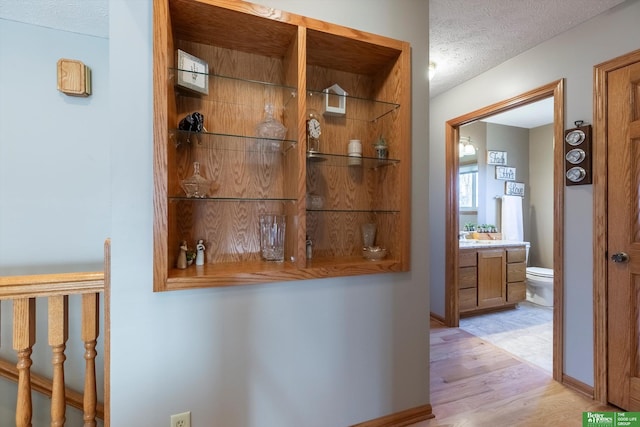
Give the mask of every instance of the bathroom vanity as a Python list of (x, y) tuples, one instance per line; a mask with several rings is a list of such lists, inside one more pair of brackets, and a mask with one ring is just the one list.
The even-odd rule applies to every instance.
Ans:
[(519, 302), (526, 299), (526, 248), (524, 242), (519, 242), (495, 240), (461, 240), (459, 248), (459, 269), (458, 276), (459, 310), (462, 317), (497, 309), (512, 308)]

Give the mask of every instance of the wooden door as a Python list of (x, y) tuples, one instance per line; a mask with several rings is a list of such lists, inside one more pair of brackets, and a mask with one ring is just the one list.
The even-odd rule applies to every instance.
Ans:
[(608, 254), (607, 277), (607, 328), (608, 338), (607, 385), (609, 402), (629, 411), (640, 411), (640, 63), (636, 63), (608, 73), (607, 98), (607, 162), (607, 217)]
[(478, 277), (478, 308), (483, 308), (503, 305), (506, 301), (506, 257), (504, 249), (484, 249), (478, 251), (477, 271)]

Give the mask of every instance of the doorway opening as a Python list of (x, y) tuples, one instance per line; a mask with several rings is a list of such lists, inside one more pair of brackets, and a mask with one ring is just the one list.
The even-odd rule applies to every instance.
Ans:
[[(553, 98), (553, 137), (555, 141), (562, 141), (564, 121), (564, 103), (563, 80), (558, 80), (539, 88), (450, 120), (445, 124), (446, 140), (446, 224), (445, 285), (445, 322), (447, 326), (458, 327), (460, 320), (460, 302), (458, 289), (459, 255), (459, 235), (461, 228), (459, 213), (460, 166), (459, 145), (462, 136), (461, 128), (476, 121), (548, 98)], [(563, 145), (558, 143), (553, 147), (553, 195), (552, 199), (553, 207), (553, 228), (554, 232), (553, 247), (553, 368), (552, 373), (554, 380), (562, 381), (562, 348), (563, 338), (562, 334), (563, 304), (563, 246), (564, 226), (563, 222), (564, 212)]]

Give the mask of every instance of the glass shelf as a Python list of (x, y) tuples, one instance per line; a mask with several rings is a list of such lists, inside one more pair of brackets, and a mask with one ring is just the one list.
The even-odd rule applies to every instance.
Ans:
[(313, 212), (324, 213), (322, 212), (331, 213), (363, 213), (384, 214), (398, 214), (401, 212), (398, 210), (372, 209), (330, 209), (324, 208), (320, 209), (308, 208), (305, 210), (308, 212)]
[(368, 169), (373, 169), (398, 164), (401, 160), (393, 159), (382, 159), (370, 157), (353, 157), (345, 155), (330, 154), (318, 152), (311, 152), (307, 151), (307, 162), (324, 166), (341, 167), (360, 167)]
[[(177, 68), (169, 68), (169, 77), (177, 91), (182, 96), (200, 98), (207, 101), (240, 105), (250, 108), (258, 108), (261, 112), (264, 107), (264, 102), (270, 102), (283, 109), (287, 106), (289, 102), (297, 97), (297, 90), (295, 87), (274, 83), (248, 79), (239, 78), (208, 73), (200, 73)], [(188, 88), (178, 84), (178, 73), (185, 73), (197, 75), (202, 75), (208, 77), (208, 94), (197, 92)], [(257, 106), (253, 103), (244, 103), (239, 101), (243, 97), (240, 95), (248, 91), (255, 93), (259, 92), (263, 98), (263, 104)]]
[(175, 79), (175, 73), (179, 72), (183, 72), (207, 76), (210, 80), (213, 79), (218, 79), (258, 85), (265, 86), (276, 87), (288, 89), (294, 92), (296, 91), (296, 87), (269, 82), (260, 81), (251, 79), (247, 79), (239, 78), (231, 76), (226, 76), (213, 73), (202, 73), (189, 70), (171, 67), (169, 69), (171, 73), (170, 77)]
[(234, 135), (205, 132), (194, 132), (175, 129), (169, 129), (169, 141), (177, 147), (186, 146), (192, 146), (200, 148), (233, 151), (242, 151), (246, 152), (250, 151), (270, 153), (280, 153), (285, 152), (292, 148), (296, 145), (297, 141), (293, 140), (284, 140), (250, 136)]
[(293, 203), (298, 200), (294, 198), (269, 198), (249, 197), (245, 198), (237, 197), (208, 197), (202, 198), (190, 197), (186, 197), (184, 194), (179, 196), (169, 196), (168, 199), (176, 202), (181, 201), (204, 202), (272, 202)]
[[(324, 117), (343, 117), (350, 120), (373, 122), (385, 116), (394, 112), (399, 109), (400, 104), (389, 102), (345, 95), (345, 116), (326, 113)], [(325, 100), (326, 93), (321, 90), (307, 90), (307, 101), (308, 107), (319, 112), (324, 112)], [(338, 95), (329, 95), (333, 97)]]

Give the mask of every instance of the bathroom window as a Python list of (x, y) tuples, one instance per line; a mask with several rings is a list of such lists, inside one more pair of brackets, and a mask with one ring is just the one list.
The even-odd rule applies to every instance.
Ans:
[(478, 164), (473, 164), (471, 165), (461, 165), (459, 171), (459, 206), (460, 210), (469, 211), (473, 211), (478, 209)]

